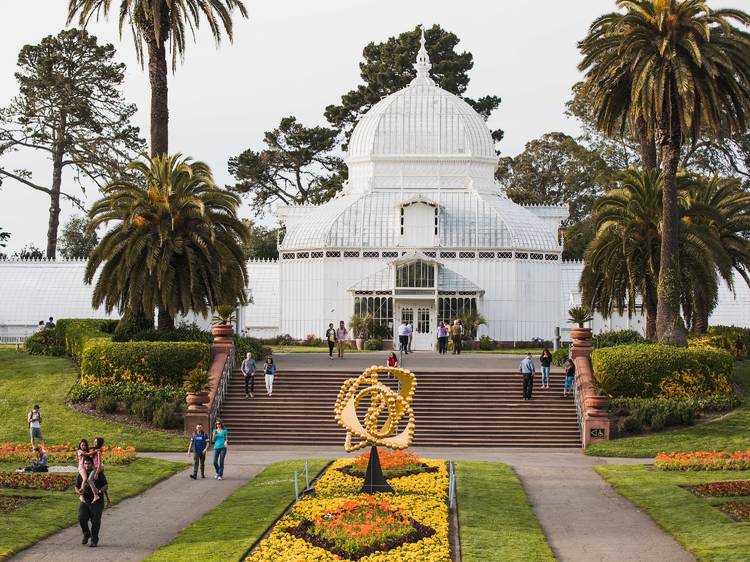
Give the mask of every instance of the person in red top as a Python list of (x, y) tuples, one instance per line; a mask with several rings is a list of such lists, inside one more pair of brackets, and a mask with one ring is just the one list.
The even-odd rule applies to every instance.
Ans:
[(398, 365), (398, 360), (396, 355), (395, 352), (391, 352), (387, 360), (387, 366), (392, 367), (397, 367)]

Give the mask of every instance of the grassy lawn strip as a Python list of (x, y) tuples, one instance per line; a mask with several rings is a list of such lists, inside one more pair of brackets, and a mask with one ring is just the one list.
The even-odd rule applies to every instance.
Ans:
[(90, 440), (99, 435), (104, 436), (107, 443), (113, 445), (134, 445), (138, 451), (187, 451), (187, 439), (172, 433), (142, 429), (112, 422), (76, 412), (65, 405), (65, 395), (78, 378), (74, 367), (68, 358), (31, 356), (25, 353), (17, 353), (14, 348), (0, 348), (0, 418), (4, 421), (0, 426), (0, 442), (28, 442), (29, 437), (26, 416), (34, 404), (40, 404), (43, 417), (42, 431), (46, 441), (52, 443), (76, 442), (84, 437)]
[(554, 556), (543, 532), (532, 510), (524, 490), (518, 478), (511, 468), (504, 464), (487, 462), (462, 462), (456, 464), (460, 535), (462, 558), (463, 562), (522, 561), (555, 561)]
[[(154, 553), (146, 560), (154, 562), (197, 560), (212, 561), (237, 560), (263, 533), (294, 498), (293, 472), (297, 471), (303, 479), (300, 486), (304, 486), (304, 461), (285, 461), (270, 465), (251, 481), (241, 487), (218, 506), (181, 532), (174, 540)], [(325, 467), (327, 460), (310, 460), (309, 467), (311, 477)]]
[(727, 480), (740, 480), (750, 478), (750, 471), (730, 472), (657, 472), (642, 466), (605, 465), (596, 467), (597, 472), (613, 486), (615, 490), (651, 516), (653, 520), (700, 560), (721, 562), (746, 561), (750, 558), (750, 523), (736, 523), (712, 506), (722, 503), (727, 498), (699, 498), (680, 486)]
[(589, 447), (585, 453), (595, 456), (645, 458), (654, 456), (661, 452), (683, 452), (705, 450), (720, 450), (727, 451), (750, 450), (750, 390), (750, 361), (745, 361), (737, 364), (735, 369), (736, 379), (743, 388), (744, 402), (737, 410), (720, 419), (682, 430), (662, 432), (644, 436), (617, 439)]
[[(79, 499), (72, 490), (64, 492), (50, 492), (35, 490), (11, 490), (0, 488), (0, 494), (35, 498), (32, 502), (11, 513), (0, 516), (0, 561), (17, 552), (62, 529), (76, 524)], [(164, 479), (185, 468), (186, 464), (147, 458), (141, 458), (126, 466), (109, 466), (105, 468), (110, 487), (110, 496), (113, 504), (140, 493)], [(18, 467), (4, 462), (0, 467), (2, 471), (12, 470)]]

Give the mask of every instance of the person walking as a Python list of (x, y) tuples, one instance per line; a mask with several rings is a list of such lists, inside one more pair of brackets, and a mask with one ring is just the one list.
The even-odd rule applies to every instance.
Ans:
[(44, 445), (44, 441), (41, 429), (42, 417), (39, 404), (35, 404), (32, 409), (27, 415), (27, 421), (29, 429), (30, 439), (32, 449), (36, 446), (34, 439), (38, 439), (39, 444)]
[(439, 354), (447, 354), (448, 328), (444, 321), (441, 321), (438, 326), (437, 331), (438, 346), (438, 350)]
[(91, 474), (95, 472), (94, 464), (92, 458), (84, 458), (83, 463), (83, 475), (79, 474), (76, 480), (75, 491), (79, 496), (78, 520), (83, 533), (82, 545), (89, 543), (89, 547), (97, 547), (99, 542), (99, 534), (104, 506), (103, 495), (108, 492), (108, 485), (106, 477), (103, 471), (99, 471), (94, 480), (95, 487), (101, 494), (95, 495), (91, 487), (85, 484)]
[(409, 342), (410, 326), (403, 319), (398, 329), (399, 345), (399, 350), (405, 354), (408, 354), (408, 346)]
[(346, 342), (348, 338), (348, 331), (343, 320), (339, 321), (339, 326), (336, 332), (336, 339), (338, 355), (340, 359), (344, 357), (344, 347)]
[(541, 389), (549, 389), (550, 375), (551, 366), (552, 360), (552, 355), (548, 348), (544, 348), (544, 349), (540, 357), (540, 365), (542, 378), (541, 379)]
[(272, 357), (267, 357), (266, 361), (264, 365), (264, 374), (265, 384), (268, 396), (271, 397), (273, 392), (273, 384), (275, 375), (277, 370)]
[(456, 319), (450, 329), (452, 344), (453, 342), (453, 354), (460, 354), (462, 349), (463, 326), (460, 320)]
[(535, 372), (535, 368), (530, 351), (525, 358), (520, 362), (519, 369), (523, 377), (523, 400), (532, 400), (533, 380)]
[(216, 419), (215, 426), (212, 437), (214, 445), (213, 459), (213, 463), (216, 473), (215, 477), (218, 481), (223, 479), (225, 457), (226, 457), (228, 442), (228, 429), (225, 428), (223, 423), (220, 419)]
[(334, 325), (331, 321), (326, 332), (326, 340), (328, 345), (329, 351), (329, 359), (333, 361), (333, 351), (336, 344), (336, 330), (334, 329)]
[(245, 399), (249, 397), (254, 398), (254, 387), (255, 381), (256, 363), (251, 353), (249, 351), (241, 365), (241, 369), (244, 379)]
[(575, 368), (575, 364), (572, 359), (568, 358), (564, 365), (565, 371), (565, 378), (563, 394), (562, 398), (564, 399), (568, 397), (568, 394), (573, 395), (576, 369)]
[(205, 478), (205, 462), (206, 452), (210, 443), (210, 437), (204, 430), (202, 424), (197, 424), (195, 430), (191, 436), (188, 452), (189, 456), (192, 450), (193, 460), (193, 473), (189, 476), (194, 480), (198, 479), (197, 478), (198, 469), (200, 468), (201, 478)]

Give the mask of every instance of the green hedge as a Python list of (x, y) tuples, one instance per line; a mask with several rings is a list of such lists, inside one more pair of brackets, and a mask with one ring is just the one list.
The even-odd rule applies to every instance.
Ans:
[(732, 409), (741, 404), (740, 396), (733, 395), (713, 395), (703, 398), (658, 399), (650, 398), (615, 398), (610, 401), (610, 411), (617, 415), (627, 415), (626, 419), (635, 418), (637, 423), (629, 422), (626, 431), (637, 434), (645, 425), (657, 430), (676, 425), (691, 425), (700, 414), (716, 412), (724, 412)]
[(689, 349), (657, 344), (632, 344), (593, 350), (592, 361), (595, 377), (603, 391), (611, 396), (620, 397), (641, 397), (648, 398), (655, 397), (659, 392), (659, 384), (661, 380), (675, 373), (688, 372), (698, 375), (725, 375), (731, 379), (733, 375), (734, 359), (729, 353), (720, 350), (702, 349)]
[(729, 350), (734, 354), (737, 359), (743, 360), (747, 358), (750, 351), (750, 329), (733, 326), (724, 326), (719, 325), (708, 328), (708, 334), (712, 336), (718, 336), (726, 338), (729, 344)]
[(632, 330), (618, 330), (612, 331), (603, 332), (593, 337), (593, 344), (595, 348), (602, 348), (630, 344), (643, 343), (647, 341), (638, 331)]
[(87, 343), (95, 339), (110, 340), (117, 321), (94, 319), (59, 319), (56, 324), (55, 330), (59, 339), (63, 342), (66, 351), (80, 366), (82, 363), (84, 350)]
[(99, 339), (88, 343), (84, 350), (81, 365), (81, 381), (83, 385), (123, 382), (145, 383), (160, 386), (181, 386), (186, 374), (200, 363), (207, 367), (209, 362), (210, 348), (208, 344), (196, 342), (115, 342)]
[(56, 329), (42, 329), (27, 337), (24, 342), (24, 348), (30, 355), (51, 356), (61, 356), (65, 355), (65, 346), (55, 330)]
[(103, 396), (111, 397), (120, 402), (130, 404), (139, 400), (151, 400), (156, 402), (171, 401), (185, 402), (186, 392), (182, 387), (166, 386), (158, 386), (147, 384), (140, 384), (124, 382), (86, 385), (76, 384), (68, 391), (67, 400), (76, 403), (94, 401)]

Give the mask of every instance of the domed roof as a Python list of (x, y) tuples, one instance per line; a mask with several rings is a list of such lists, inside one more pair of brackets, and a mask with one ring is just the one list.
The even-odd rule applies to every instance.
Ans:
[(457, 96), (437, 86), (429, 76), (431, 66), (425, 47), (423, 34), (421, 47), (415, 65), (417, 76), (409, 86), (384, 98), (364, 115), (355, 128), (349, 143), (347, 162), (353, 162), (381, 157), (398, 156), (458, 156), (462, 158), (488, 158), (496, 161), (494, 143), (485, 121), (469, 104)]

